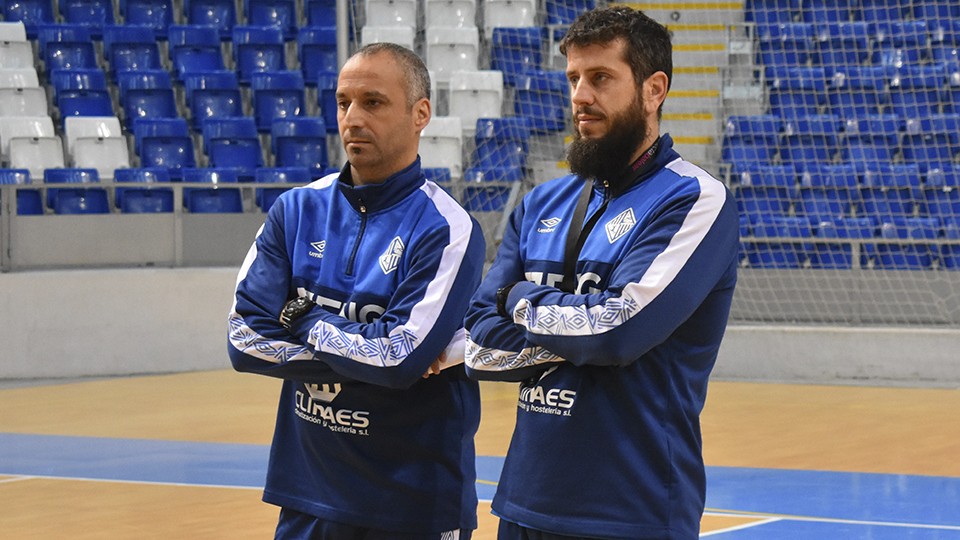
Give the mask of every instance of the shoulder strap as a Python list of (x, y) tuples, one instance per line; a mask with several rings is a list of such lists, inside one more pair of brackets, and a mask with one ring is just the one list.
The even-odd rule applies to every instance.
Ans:
[(593, 178), (588, 178), (584, 182), (571, 220), (568, 225), (565, 245), (563, 278), (559, 288), (564, 291), (570, 293), (574, 292), (575, 284), (576, 265), (579, 254), (577, 246), (594, 182)]

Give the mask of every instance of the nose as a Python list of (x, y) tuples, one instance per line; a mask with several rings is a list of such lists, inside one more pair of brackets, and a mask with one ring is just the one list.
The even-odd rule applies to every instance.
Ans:
[(352, 102), (344, 108), (338, 108), (338, 122), (341, 128), (355, 127), (359, 124), (361, 116), (357, 107), (356, 108)]
[(575, 83), (571, 83), (570, 91), (572, 104), (575, 106), (582, 105), (588, 105), (593, 103), (595, 96), (589, 84), (582, 79), (580, 79)]

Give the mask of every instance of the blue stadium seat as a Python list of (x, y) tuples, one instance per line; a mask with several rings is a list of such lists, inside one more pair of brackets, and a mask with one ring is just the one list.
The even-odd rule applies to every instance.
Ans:
[(805, 216), (811, 223), (839, 218), (853, 217), (861, 206), (859, 178), (855, 165), (822, 165), (816, 168), (809, 167), (801, 173), (801, 182), (796, 215)]
[(798, 117), (784, 122), (784, 133), (780, 146), (780, 156), (783, 163), (793, 164), (800, 169), (805, 166), (832, 162), (837, 152), (841, 123), (840, 119), (835, 115), (826, 114)]
[(81, 25), (89, 28), (91, 35), (94, 39), (101, 39), (104, 27), (115, 24), (113, 2), (109, 0), (59, 0), (59, 12), (64, 23)]
[(855, 0), (800, 0), (799, 12), (803, 21), (811, 23), (826, 23), (847, 21), (851, 19), (851, 10), (856, 5)]
[(162, 38), (166, 38), (169, 25), (174, 22), (174, 10), (172, 0), (120, 0), (120, 12), (124, 17), (124, 23), (130, 25), (147, 26), (153, 28), (157, 35)]
[(81, 69), (60, 69), (51, 74), (49, 80), (53, 95), (54, 103), (62, 95), (68, 95), (72, 92), (82, 91), (87, 92), (101, 92), (108, 96), (109, 94), (106, 74), (100, 68), (85, 68)]
[(304, 5), (304, 11), (306, 12), (307, 26), (336, 26), (336, 0), (305, 0)]
[(905, 218), (901, 217), (888, 219), (880, 224), (880, 237), (884, 239), (899, 240), (926, 240), (926, 242), (894, 243), (878, 243), (877, 248), (876, 267), (883, 269), (912, 270), (929, 269), (938, 258), (939, 250), (935, 243), (939, 235), (940, 221), (935, 218)]
[(104, 57), (108, 63), (110, 76), (115, 80), (118, 72), (154, 70), (164, 69), (160, 56), (156, 33), (152, 28), (121, 25), (104, 29)]
[(475, 136), (475, 149), (471, 158), (470, 166), (483, 168), (508, 166), (522, 168), (526, 166), (526, 159), (529, 149), (529, 142), (531, 135), (531, 128), (529, 120), (523, 117), (507, 117), (505, 118), (482, 118), (477, 120), (477, 126)]
[(168, 30), (168, 48), (170, 60), (178, 79), (183, 81), (187, 74), (224, 70), (225, 66), (221, 48), (221, 38), (219, 32), (215, 27), (198, 25), (171, 25)]
[(928, 37), (929, 37), (926, 21), (901, 21), (891, 22), (878, 22), (874, 24), (874, 35), (875, 45), (872, 54), (872, 63), (876, 65), (885, 65), (897, 67), (905, 65), (913, 65), (927, 59)]
[(140, 144), (143, 139), (147, 137), (190, 137), (190, 132), (186, 122), (183, 118), (178, 117), (174, 118), (143, 118), (135, 120), (132, 132), (134, 136), (135, 153), (140, 154)]
[(836, 22), (823, 25), (819, 28), (817, 54), (813, 55), (814, 64), (822, 66), (830, 73), (852, 66), (858, 66), (865, 65), (871, 56), (871, 40), (872, 30), (870, 24), (860, 21), (854, 22)]
[(490, 51), (491, 58), (490, 65), (492, 70), (498, 70), (503, 72), (504, 84), (508, 86), (517, 86), (522, 75), (541, 71), (543, 64), (541, 51), (543, 46), (543, 30), (539, 27), (527, 27), (507, 28), (499, 27), (493, 29)]
[(467, 185), (464, 189), (463, 202), (464, 208), (470, 211), (484, 212), (497, 211), (504, 211), (511, 189), (510, 185), (481, 185), (486, 182), (513, 183), (522, 181), (524, 177), (523, 168), (512, 166), (503, 167), (469, 167), (464, 172), (464, 180)]
[(562, 131), (567, 127), (569, 120), (568, 115), (569, 101), (569, 86), (564, 71), (538, 71), (527, 73), (518, 77), (514, 97), (514, 110), (516, 115), (527, 117), (530, 121), (532, 133), (537, 134), (544, 134)]
[(77, 42), (73, 41), (53, 41), (46, 44), (43, 56), (44, 69), (49, 79), (51, 72), (62, 69), (91, 68), (98, 68), (97, 55), (92, 41)]
[(62, 127), (69, 116), (115, 116), (112, 100), (107, 91), (77, 90), (75, 91), (62, 91), (57, 99), (57, 105), (61, 121)]
[(771, 24), (780, 24), (789, 23), (794, 20), (794, 15), (799, 7), (799, 2), (792, 0), (747, 0), (744, 4), (744, 17), (746, 22), (754, 22), (757, 26)]
[[(946, 244), (941, 247), (940, 255), (942, 267), (952, 271), (960, 270), (960, 244)], [(949, 217), (942, 220), (944, 236), (944, 240), (955, 242), (960, 240), (960, 217)]]
[(778, 268), (782, 269), (801, 268), (806, 262), (814, 247), (810, 244), (811, 228), (809, 221), (805, 218), (799, 217), (767, 216), (752, 226), (754, 240), (747, 254), (747, 259), (751, 267), (758, 268)]
[(117, 187), (115, 195), (116, 205), (123, 213), (155, 213), (172, 212), (174, 196), (172, 188), (155, 186), (155, 184), (162, 184), (171, 182), (168, 170), (164, 168), (128, 168), (116, 170), (114, 179), (116, 183), (131, 183), (144, 184), (144, 187)]
[(320, 72), (317, 77), (317, 100), (321, 115), (325, 123), (328, 133), (338, 133), (338, 127), (336, 93), (337, 81), (338, 76), (336, 72)]
[(196, 167), (196, 161), (192, 139), (188, 136), (143, 136), (139, 142), (140, 167), (154, 167), (167, 169), (171, 180), (178, 180), (182, 178), (182, 171), (187, 168)]
[(580, 14), (596, 7), (596, 0), (546, 0), (545, 5), (546, 18), (545, 25), (569, 25)]
[(336, 26), (314, 27), (302, 27), (297, 35), (298, 59), (303, 75), (305, 84), (312, 86), (317, 85), (320, 74), (338, 71), (338, 65), (336, 35)]
[(190, 25), (203, 25), (215, 27), (221, 40), (227, 40), (231, 38), (233, 28), (238, 22), (235, 0), (185, 0), (183, 6), (186, 23)]
[(252, 26), (263, 26), (280, 28), (285, 39), (290, 40), (296, 37), (298, 25), (297, 3), (293, 0), (243, 0), (246, 24)]
[(862, 214), (877, 220), (888, 219), (892, 217), (910, 217), (922, 207), (921, 177), (919, 167), (915, 164), (902, 164), (878, 163), (865, 170), (863, 176), (863, 184), (861, 189), (862, 207)]
[(960, 173), (953, 165), (945, 165), (940, 168), (932, 169), (926, 172), (925, 183), (923, 189), (923, 216), (930, 217), (951, 218), (960, 216)]
[(39, 58), (43, 58), (46, 50), (46, 45), (51, 42), (81, 42), (90, 41), (93, 39), (89, 28), (79, 25), (50, 22), (38, 25), (35, 29), (35, 37), (37, 45), (37, 50)]
[[(259, 184), (271, 184), (284, 183), (304, 185), (311, 181), (311, 174), (309, 169), (305, 167), (275, 167), (271, 168), (260, 168), (255, 171), (255, 182)], [(275, 188), (256, 188), (255, 201), (258, 207), (267, 212), (279, 196), (290, 188), (283, 187)]]
[(877, 114), (887, 105), (889, 97), (887, 90), (887, 84), (892, 74), (891, 70), (882, 66), (836, 66), (837, 71), (833, 75), (826, 95), (829, 112), (849, 120)]
[(252, 104), (258, 130), (266, 134), (271, 131), (274, 120), (278, 119), (298, 117), (305, 115), (305, 86), (302, 73), (298, 71), (283, 71), (281, 72), (259, 72), (251, 74), (250, 85), (252, 92)]
[(184, 183), (194, 183), (213, 184), (208, 188), (184, 188), (184, 204), (187, 210), (192, 213), (238, 213), (243, 212), (242, 198), (239, 188), (229, 187), (223, 187), (237, 184), (238, 178), (236, 171), (229, 169), (205, 168), (197, 169), (184, 169), (183, 179)]
[(725, 123), (722, 141), (721, 158), (724, 162), (732, 164), (733, 173), (748, 169), (754, 165), (768, 165), (772, 163), (779, 150), (779, 139), (782, 132), (782, 122), (777, 116), (769, 115), (734, 115), (729, 117)]
[(779, 24), (758, 26), (757, 31), (759, 46), (757, 53), (757, 62), (762, 65), (769, 66), (780, 66), (789, 67), (806, 65), (815, 46), (815, 26), (811, 23), (783, 23)]
[(47, 188), (47, 206), (53, 209), (55, 214), (100, 214), (109, 213), (110, 209), (106, 189), (102, 187), (90, 187), (89, 184), (99, 184), (99, 177), (96, 169), (55, 168), (44, 170), (44, 183), (48, 185), (55, 184), (69, 184), (73, 187)]
[(171, 79), (169, 72), (163, 70), (122, 71), (117, 74), (120, 106), (123, 110), (127, 129), (132, 129), (136, 118), (174, 118), (179, 116)]
[(866, 166), (893, 161), (899, 150), (900, 124), (899, 118), (892, 114), (869, 114), (846, 120), (844, 142), (841, 147), (842, 161), (853, 164), (862, 164)]
[(3, 5), (3, 20), (8, 22), (21, 21), (24, 25), (28, 39), (35, 39), (37, 36), (38, 27), (55, 21), (53, 4), (51, 0), (20, 0), (16, 1), (6, 0)]
[(800, 117), (818, 114), (820, 108), (825, 102), (826, 75), (823, 67), (796, 67), (788, 68), (766, 67), (765, 72), (767, 77), (768, 93), (770, 105), (770, 113), (785, 119)]
[[(17, 215), (40, 215), (44, 213), (43, 204), (41, 197), (40, 190), (22, 189), (18, 189), (16, 193), (16, 211)], [(25, 169), (0, 169), (0, 185), (29, 185), (31, 182), (29, 170)]]
[[(859, 218), (839, 218), (824, 221), (814, 224), (814, 236), (817, 240), (808, 258), (811, 268), (818, 269), (849, 269), (853, 267), (854, 255), (854, 247), (852, 243), (842, 240), (868, 240), (876, 237), (877, 225), (873, 218), (866, 217)], [(859, 268), (868, 268), (875, 257), (875, 246), (870, 243), (859, 243), (858, 248), (858, 254), (857, 263)]]
[(856, 10), (862, 20), (872, 23), (888, 23), (900, 21), (910, 9), (910, 3), (903, 0), (859, 0), (859, 5)]
[(941, 94), (947, 84), (947, 73), (945, 64), (936, 64), (914, 65), (910, 64), (898, 70), (893, 73), (890, 82), (890, 111), (902, 118), (918, 118), (938, 113), (941, 100)]
[(756, 223), (769, 216), (787, 216), (797, 198), (798, 176), (796, 169), (788, 165), (766, 165), (756, 167), (751, 170), (741, 172), (735, 176), (734, 190), (740, 215), (749, 219), (752, 223)]
[(277, 167), (305, 167), (317, 174), (321, 173), (328, 167), (326, 128), (322, 119), (314, 117), (292, 117), (273, 120), (271, 131), (271, 145)]
[(909, 118), (906, 123), (906, 133), (902, 140), (902, 152), (904, 161), (918, 164), (923, 171), (952, 163), (960, 148), (960, 114), (936, 114), (925, 116)]
[(262, 150), (254, 119), (249, 117), (221, 117), (204, 120), (202, 131), (205, 152), (209, 159), (210, 167), (226, 169), (234, 169), (245, 180), (252, 180), (256, 168), (263, 166)]
[(452, 179), (452, 174), (449, 168), (445, 167), (426, 167), (421, 169), (426, 179), (435, 183), (449, 193)]
[(239, 81), (243, 85), (249, 84), (253, 73), (258, 72), (270, 72), (283, 71), (287, 70), (283, 31), (277, 27), (261, 27), (242, 25), (236, 25), (233, 30), (233, 54)]
[(920, 20), (926, 20), (930, 22), (937, 21), (941, 21), (960, 20), (960, 3), (956, 0), (913, 0), (911, 5), (914, 18)]
[(236, 73), (232, 71), (214, 71), (205, 73), (190, 73), (185, 76), (184, 81), (186, 103), (191, 115), (192, 128), (196, 131), (201, 131), (204, 120), (210, 118), (243, 116), (243, 102)]

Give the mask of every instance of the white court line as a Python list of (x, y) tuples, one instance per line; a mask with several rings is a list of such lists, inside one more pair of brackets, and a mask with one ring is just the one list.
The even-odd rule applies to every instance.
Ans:
[(99, 478), (93, 478), (74, 476), (38, 475), (26, 476), (8, 480), (0, 480), (0, 482), (31, 479), (42, 479), (101, 483), (155, 485), (160, 486), (188, 487), (245, 490), (263, 490), (263, 487), (212, 484), (204, 483), (166, 482), (159, 481), (131, 480)]
[(708, 515), (755, 518), (759, 519), (768, 518), (778, 521), (793, 521), (842, 524), (868, 526), (873, 526), (903, 528), (913, 528), (951, 531), (960, 531), (960, 525), (940, 525), (921, 523), (917, 523), (886, 521), (862, 520), (805, 516), (785, 514), (761, 513), (753, 513), (744, 511), (712, 509), (704, 513)]
[[(750, 523), (746, 523), (721, 529), (719, 529), (700, 534), (700, 538), (751, 528), (774, 522), (781, 521), (781, 518), (767, 518), (760, 521)], [(740, 517), (756, 517), (754, 516), (745, 516), (741, 515), (725, 514), (706, 512), (705, 515)]]
[(6, 483), (10, 483), (37, 478), (33, 476), (15, 476), (10, 478), (4, 479), (0, 479), (0, 484)]

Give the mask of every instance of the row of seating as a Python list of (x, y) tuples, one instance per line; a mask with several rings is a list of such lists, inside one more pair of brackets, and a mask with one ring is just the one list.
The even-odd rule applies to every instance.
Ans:
[(937, 268), (960, 271), (960, 218), (941, 219), (896, 217), (881, 221), (871, 218), (838, 218), (812, 223), (805, 218), (772, 216), (755, 223), (741, 217), (741, 235), (740, 256), (741, 264), (754, 268), (796, 269), (803, 268), (826, 269), (847, 269), (926, 270)]
[(759, 24), (776, 24), (802, 21), (810, 23), (859, 21), (880, 22), (914, 18), (919, 19), (948, 19), (960, 17), (960, 3), (955, 0), (746, 0), (744, 7), (745, 20)]

